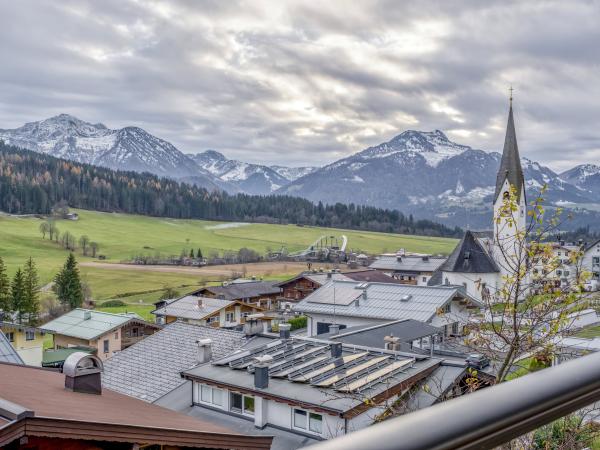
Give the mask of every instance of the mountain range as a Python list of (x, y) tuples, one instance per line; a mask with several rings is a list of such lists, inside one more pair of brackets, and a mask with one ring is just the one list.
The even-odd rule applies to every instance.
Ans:
[[(371, 147), (322, 167), (290, 167), (253, 164), (231, 159), (212, 149), (195, 154), (184, 154), (171, 144), (135, 126), (112, 130), (101, 124), (91, 124), (64, 113), (46, 120), (28, 123), (18, 129), (0, 130), (0, 138), (9, 144), (67, 159), (123, 170), (144, 171), (193, 183), (211, 190), (217, 189), (235, 193), (292, 195), (326, 203), (343, 202), (391, 208), (447, 224), (480, 228), (488, 226), (491, 219), (491, 200), (501, 155), (496, 152), (486, 152), (450, 141), (442, 131), (425, 132), (410, 130), (403, 132), (387, 142)], [(536, 162), (522, 158), (529, 198), (534, 198), (544, 184), (548, 187), (544, 196), (548, 205), (579, 209), (579, 225), (598, 219), (600, 208), (600, 167), (592, 164), (579, 165), (559, 174)]]

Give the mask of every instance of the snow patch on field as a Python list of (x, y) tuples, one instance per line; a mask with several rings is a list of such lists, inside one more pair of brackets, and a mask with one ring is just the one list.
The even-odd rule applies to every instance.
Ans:
[(214, 230), (223, 229), (236, 228), (244, 226), (250, 225), (250, 223), (240, 222), (232, 222), (230, 223), (225, 223), (214, 225), (205, 226), (204, 228), (208, 230)]

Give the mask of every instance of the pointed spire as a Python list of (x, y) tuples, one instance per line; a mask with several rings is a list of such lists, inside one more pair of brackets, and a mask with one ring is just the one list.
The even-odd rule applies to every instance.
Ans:
[(512, 86), (510, 92), (510, 100), (509, 113), (502, 157), (499, 171), (497, 177), (494, 201), (495, 202), (500, 194), (505, 180), (508, 179), (509, 183), (516, 188), (516, 192), (517, 198), (520, 198), (521, 193), (524, 188), (524, 179), (517, 142), (513, 116), (512, 101)]

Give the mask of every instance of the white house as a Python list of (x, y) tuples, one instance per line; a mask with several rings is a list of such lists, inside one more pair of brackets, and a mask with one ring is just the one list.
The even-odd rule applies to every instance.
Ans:
[(481, 303), (464, 291), (461, 286), (437, 286), (433, 287), (383, 283), (378, 283), (332, 280), (294, 306), (294, 310), (307, 316), (308, 337), (330, 332), (331, 325), (335, 324), (341, 329), (354, 326), (403, 319), (411, 319), (427, 323), (433, 326), (442, 328), (445, 336), (462, 334), (462, 328), (468, 321), (473, 309), (480, 307)]
[(598, 290), (600, 287), (600, 239), (585, 248), (582, 258), (581, 265), (582, 269), (591, 273), (591, 278), (588, 284), (590, 290)]
[(436, 257), (429, 255), (409, 255), (400, 253), (393, 255), (387, 254), (381, 255), (368, 267), (387, 274), (393, 278), (399, 280), (401, 284), (406, 284), (422, 286), (427, 286), (433, 274), (446, 259), (442, 257)]

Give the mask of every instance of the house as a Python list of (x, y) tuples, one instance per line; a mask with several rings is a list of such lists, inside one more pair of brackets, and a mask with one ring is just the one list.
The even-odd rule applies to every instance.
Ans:
[(339, 280), (345, 280), (383, 282), (395, 282), (397, 281), (382, 272), (367, 269), (366, 270), (342, 272), (336, 271), (331, 271), (325, 272), (316, 270), (304, 272), (290, 279), (284, 281), (277, 284), (282, 290), (283, 301), (288, 302), (296, 302), (301, 300), (332, 279)]
[(199, 411), (199, 415), (208, 412), (226, 417), (236, 416), (239, 422), (249, 421), (257, 428), (274, 427), (316, 440), (328, 439), (363, 428), (371, 424), (402, 394), (417, 383), (423, 380), (444, 364), (444, 360), (423, 355), (350, 345), (335, 342), (286, 336), (283, 330), (284, 337), (259, 347), (241, 350), (221, 359), (184, 371), (181, 376), (193, 382), (192, 399), (194, 404), (192, 411)]
[(97, 357), (83, 353), (74, 353), (65, 362), (63, 373), (52, 370), (0, 362), (0, 448), (29, 450), (40, 449), (108, 449), (143, 448), (195, 449), (215, 448), (240, 449), (270, 449), (272, 438), (265, 436), (251, 436), (240, 433), (236, 430), (211, 424), (101, 387), (102, 361)]
[(585, 248), (581, 260), (581, 265), (582, 269), (590, 273), (590, 279), (588, 283), (588, 290), (598, 290), (600, 287), (600, 241), (599, 239)]
[(146, 322), (137, 317), (126, 314), (116, 314), (77, 308), (43, 325), (41, 329), (46, 332), (53, 334), (53, 346), (55, 350), (77, 346), (84, 346), (93, 349), (96, 355), (102, 360), (109, 358), (117, 352), (122, 350), (160, 329), (158, 325)]
[(25, 364), (24, 362), (2, 331), (0, 329), (0, 362), (6, 362), (16, 364)]
[(532, 268), (532, 280), (535, 286), (536, 281), (543, 280), (543, 284), (538, 286), (541, 287), (550, 284), (553, 289), (567, 289), (572, 286), (583, 267), (583, 260), (580, 260), (579, 252), (582, 250), (582, 245), (565, 243), (564, 241), (548, 242), (552, 256), (550, 262), (545, 265), (542, 260)]
[[(115, 355), (104, 363), (103, 386), (114, 391), (175, 410), (181, 410), (190, 405), (189, 393), (191, 389), (190, 383), (180, 377), (180, 372), (196, 365), (207, 362), (213, 358), (220, 358), (242, 347), (247, 340), (243, 332), (189, 324), (181, 321), (177, 321), (167, 325), (161, 330)], [(202, 350), (207, 339), (211, 342), (210, 352)]]
[(316, 336), (330, 331), (330, 326), (334, 324), (341, 330), (350, 327), (375, 323), (389, 322), (390, 320), (411, 319), (427, 323), (435, 327), (442, 328), (444, 336), (461, 335), (473, 310), (482, 306), (478, 301), (466, 293), (461, 286), (439, 286), (435, 287), (382, 283), (360, 283), (353, 281), (340, 281), (332, 280), (294, 306), (294, 310), (308, 317), (308, 336)]
[(43, 349), (44, 345), (45, 331), (36, 327), (28, 326), (6, 321), (0, 321), (0, 329), (4, 334), (25, 364), (33, 366), (41, 366), (43, 357)]
[(230, 328), (242, 326), (246, 322), (246, 318), (251, 315), (262, 314), (261, 320), (268, 326), (272, 318), (263, 314), (265, 310), (255, 305), (236, 300), (230, 300), (192, 295), (188, 295), (177, 299), (157, 303), (164, 305), (151, 312), (157, 316), (157, 322), (168, 324), (179, 319), (192, 324), (216, 327), (225, 327)]
[(250, 303), (263, 308), (270, 309), (275, 303), (280, 294), (280, 288), (272, 282), (256, 280), (239, 279), (229, 282), (225, 282), (220, 286), (208, 286), (189, 293), (190, 296), (207, 297), (239, 301), (245, 303)]
[(442, 257), (436, 257), (429, 255), (417, 255), (403, 254), (399, 252), (395, 255), (385, 254), (378, 257), (369, 267), (387, 274), (391, 277), (398, 280), (404, 284), (423, 286), (427, 285), (433, 274), (442, 264), (446, 259)]

